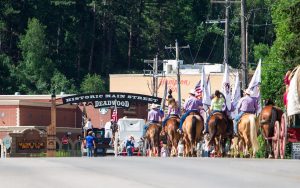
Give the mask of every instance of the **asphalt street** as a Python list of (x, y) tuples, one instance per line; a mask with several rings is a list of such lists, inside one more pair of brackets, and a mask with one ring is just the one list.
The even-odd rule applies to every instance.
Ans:
[(300, 160), (276, 160), (254, 159), (229, 159), (207, 158), (157, 158), (135, 157), (107, 157), (89, 158), (83, 157), (81, 158), (14, 158), (0, 159), (0, 188), (64, 188), (90, 187), (105, 188), (115, 187), (122, 188), (146, 188), (150, 187), (161, 188), (215, 188), (235, 188), (233, 187), (245, 188), (249, 187), (254, 188), (266, 187), (279, 188), (300, 188)]

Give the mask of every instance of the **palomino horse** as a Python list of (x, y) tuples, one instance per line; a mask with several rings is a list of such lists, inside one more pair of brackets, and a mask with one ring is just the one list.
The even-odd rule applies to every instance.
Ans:
[(273, 156), (274, 152), (272, 148), (272, 142), (274, 134), (275, 122), (278, 121), (279, 123), (279, 127), (281, 124), (281, 118), (283, 114), (283, 111), (279, 108), (275, 106), (271, 103), (263, 108), (260, 115), (260, 125), (264, 139), (266, 140), (266, 157), (272, 158), (271, 157)]
[(168, 119), (164, 128), (164, 130), (166, 134), (167, 138), (168, 148), (171, 148), (170, 156), (177, 156), (177, 151), (178, 143), (180, 138), (180, 134), (177, 131), (177, 130), (179, 126), (179, 118), (176, 116), (174, 116), (169, 119)]
[(185, 120), (182, 127), (183, 133), (184, 144), (185, 146), (184, 152), (184, 156), (195, 156), (195, 151), (197, 144), (202, 138), (203, 136), (202, 131), (204, 127), (204, 123), (203, 118), (199, 115), (195, 113), (190, 113), (190, 114)]
[(148, 144), (150, 148), (149, 152), (149, 156), (158, 156), (159, 154), (159, 144), (160, 138), (161, 126), (159, 124), (155, 123), (151, 123), (148, 128), (145, 137), (146, 141), (145, 143), (146, 147)]
[(227, 121), (224, 117), (224, 116), (221, 112), (217, 112), (213, 114), (212, 114), (210, 119), (208, 123), (208, 129), (210, 137), (209, 145), (214, 145), (215, 148), (214, 149), (217, 156), (225, 156), (225, 146), (227, 138), (227, 132), (226, 134), (227, 125)]
[(247, 156), (249, 153), (249, 149), (252, 148), (252, 156), (250, 153), (250, 157), (255, 157), (255, 155), (259, 148), (258, 143), (257, 134), (258, 126), (258, 122), (256, 122), (256, 116), (253, 114), (248, 114), (248, 113), (243, 115), (238, 125), (238, 132), (239, 138), (233, 138), (239, 140), (237, 141), (233, 141), (233, 143), (238, 144), (240, 145), (237, 147), (235, 147), (236, 149), (241, 148), (243, 149), (244, 156)]

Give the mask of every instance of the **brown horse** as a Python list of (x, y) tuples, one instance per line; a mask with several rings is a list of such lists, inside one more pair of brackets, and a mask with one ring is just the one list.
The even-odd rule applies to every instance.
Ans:
[(244, 114), (241, 119), (238, 125), (238, 133), (239, 137), (233, 139), (238, 139), (238, 142), (233, 141), (233, 143), (239, 143), (240, 145), (240, 147), (234, 147), (237, 148), (242, 148), (243, 150), (244, 156), (250, 155), (249, 154), (249, 149), (252, 148), (252, 155), (249, 156), (251, 157), (255, 157), (255, 155), (258, 150), (259, 149), (257, 136), (258, 124), (256, 116), (253, 114)]
[(171, 152), (170, 151), (170, 156), (177, 156), (177, 150), (179, 139), (180, 139), (180, 135), (177, 131), (177, 130), (179, 126), (179, 118), (176, 116), (174, 116), (169, 119), (168, 119), (164, 128), (165, 134), (166, 132), (167, 138), (168, 148), (170, 148)]
[(274, 104), (269, 104), (262, 109), (259, 120), (260, 120), (260, 124), (261, 130), (263, 136), (266, 141), (266, 157), (272, 158), (274, 152), (272, 148), (272, 139), (274, 135), (274, 130), (275, 122), (278, 121), (280, 126), (281, 124), (281, 118), (283, 114), (283, 111), (279, 108), (273, 105)]
[(150, 148), (149, 149), (149, 156), (158, 156), (159, 154), (159, 143), (160, 139), (161, 125), (156, 123), (151, 123), (148, 128), (145, 136), (146, 142), (145, 144), (147, 145), (148, 142)]
[(184, 156), (196, 156), (195, 151), (197, 144), (203, 137), (202, 131), (204, 127), (204, 122), (202, 117), (201, 116), (194, 113), (190, 113), (190, 114), (185, 120), (182, 127), (183, 133), (184, 144), (185, 146)]
[(209, 145), (214, 145), (215, 148), (214, 149), (217, 156), (225, 156), (225, 146), (227, 139), (227, 135), (226, 131), (227, 127), (227, 120), (225, 119), (223, 114), (219, 112), (215, 112), (217, 113), (212, 114), (210, 119), (208, 123), (208, 129), (210, 137)]

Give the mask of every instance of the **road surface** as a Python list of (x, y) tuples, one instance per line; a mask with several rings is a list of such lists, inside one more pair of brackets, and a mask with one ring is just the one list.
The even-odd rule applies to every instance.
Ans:
[(3, 188), (67, 188), (84, 187), (107, 188), (113, 187), (120, 188), (148, 188), (152, 187), (159, 188), (228, 188), (248, 188), (246, 187), (257, 188), (261, 187), (284, 188), (300, 188), (300, 160), (294, 160), (239, 159), (196, 158), (156, 158), (134, 157), (107, 157), (89, 158), (83, 157), (81, 158), (14, 158), (0, 159), (0, 187)]

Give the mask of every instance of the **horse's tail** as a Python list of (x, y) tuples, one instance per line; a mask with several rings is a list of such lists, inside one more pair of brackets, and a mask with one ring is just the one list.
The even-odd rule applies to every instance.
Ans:
[(192, 130), (191, 135), (192, 141), (191, 139), (192, 142), (195, 141), (196, 135), (196, 127), (197, 119), (193, 114), (192, 119)]
[(209, 145), (211, 145), (215, 138), (215, 136), (217, 132), (217, 126), (220, 119), (216, 116), (215, 115), (215, 119), (212, 125), (214, 129), (213, 128), (213, 132), (211, 136), (210, 137)]
[(249, 116), (250, 126), (250, 138), (252, 146), (253, 152), (254, 155), (258, 150), (259, 148), (257, 134), (257, 129), (256, 124), (255, 115), (251, 115)]
[(275, 123), (277, 119), (277, 112), (275, 108), (273, 107), (272, 106), (271, 115), (270, 124), (269, 129), (269, 133), (273, 133)]

